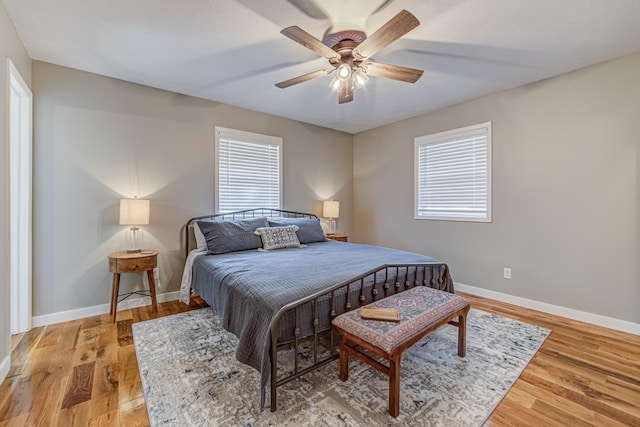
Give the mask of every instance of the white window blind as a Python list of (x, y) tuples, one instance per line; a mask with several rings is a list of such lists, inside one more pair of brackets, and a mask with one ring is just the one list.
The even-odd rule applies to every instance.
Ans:
[(282, 169), (281, 165), (282, 139), (275, 137), (216, 127), (216, 169), (217, 189), (215, 198), (216, 204), (216, 211), (221, 213), (239, 210), (264, 207), (279, 209), (281, 205), (281, 186)]
[(437, 219), (491, 222), (491, 123), (488, 122), (455, 130), (415, 138), (415, 219)]

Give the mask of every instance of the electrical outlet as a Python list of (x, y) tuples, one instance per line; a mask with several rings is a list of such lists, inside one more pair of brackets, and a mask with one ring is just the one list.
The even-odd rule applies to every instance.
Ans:
[(511, 279), (511, 268), (504, 268), (503, 271), (503, 278), (506, 279)]

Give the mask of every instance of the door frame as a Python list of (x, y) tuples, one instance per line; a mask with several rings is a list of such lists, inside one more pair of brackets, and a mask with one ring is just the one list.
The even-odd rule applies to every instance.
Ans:
[(31, 329), (32, 317), (32, 161), (32, 134), (33, 94), (10, 59), (7, 59), (8, 129), (9, 151), (9, 228), (10, 239), (9, 254), (10, 296), (10, 334), (26, 332)]

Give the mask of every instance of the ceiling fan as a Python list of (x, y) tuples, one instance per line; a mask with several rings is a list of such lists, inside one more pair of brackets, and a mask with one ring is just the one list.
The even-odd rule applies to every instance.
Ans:
[(361, 31), (344, 31), (330, 35), (324, 43), (297, 26), (293, 26), (283, 29), (281, 33), (328, 60), (332, 68), (319, 70), (277, 83), (276, 87), (285, 88), (336, 72), (331, 84), (332, 88), (339, 92), (339, 105), (353, 100), (354, 85), (361, 87), (365, 83), (369, 76), (383, 77), (410, 83), (414, 83), (424, 74), (422, 70), (402, 66), (379, 63), (371, 61), (372, 56), (419, 25), (418, 19), (408, 11), (403, 10), (368, 37)]

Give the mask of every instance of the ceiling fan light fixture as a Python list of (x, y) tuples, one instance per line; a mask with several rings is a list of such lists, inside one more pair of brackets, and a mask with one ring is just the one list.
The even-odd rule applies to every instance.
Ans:
[(352, 71), (350, 65), (346, 63), (344, 63), (337, 67), (337, 75), (338, 79), (342, 80), (346, 80), (351, 77)]
[(354, 72), (354, 80), (357, 87), (360, 88), (364, 87), (364, 86), (368, 80), (368, 77), (364, 71), (361, 67), (357, 67)]
[(378, 52), (410, 31), (420, 25), (419, 20), (412, 14), (406, 10), (402, 10), (368, 37), (363, 31), (347, 30), (327, 35), (322, 41), (296, 26), (287, 27), (280, 32), (287, 37), (326, 59), (332, 68), (319, 70), (277, 83), (276, 87), (285, 88), (336, 72), (329, 86), (338, 92), (338, 103), (342, 104), (353, 101), (354, 87), (362, 88), (368, 80), (369, 76), (382, 77), (414, 84), (423, 75), (423, 70), (395, 65), (369, 62)]
[(342, 83), (342, 79), (341, 81), (337, 76), (334, 76), (334, 77), (331, 81), (330, 85), (331, 89), (336, 90), (334, 91), (339, 91)]

